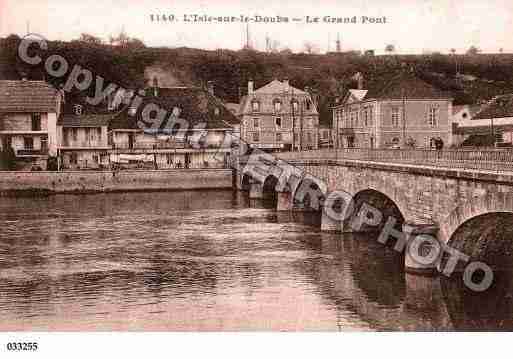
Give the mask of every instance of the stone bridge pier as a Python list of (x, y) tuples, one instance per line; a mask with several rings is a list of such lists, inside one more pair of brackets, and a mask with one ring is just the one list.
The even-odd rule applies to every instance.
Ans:
[[(343, 232), (376, 232), (380, 242), (404, 253), (406, 271), (417, 274), (446, 273), (449, 262), (445, 257), (455, 249), (465, 254), (469, 259), (494, 261), (498, 254), (512, 251), (513, 245), (513, 174), (493, 173), (486, 171), (440, 168), (414, 165), (378, 163), (352, 160), (297, 160), (290, 163), (304, 175), (298, 181), (287, 182), (287, 186), (278, 185), (278, 175), (270, 172), (257, 180), (247, 173), (240, 177), (239, 188), (248, 190), (250, 198), (263, 198), (266, 192), (275, 191), (276, 207), (277, 211), (304, 210), (316, 210), (321, 217), (321, 230)], [(499, 221), (501, 228), (512, 228), (508, 236), (491, 229), (494, 223), (497, 228)], [(487, 248), (495, 250), (496, 256), (489, 256), (485, 253)], [(494, 220), (499, 213), (501, 220)], [(497, 237), (505, 238), (498, 242)], [(510, 221), (507, 227), (504, 221)]]

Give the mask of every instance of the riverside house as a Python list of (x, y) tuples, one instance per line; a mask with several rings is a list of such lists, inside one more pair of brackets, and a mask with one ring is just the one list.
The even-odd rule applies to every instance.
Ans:
[[(168, 88), (158, 87), (158, 83), (154, 80), (154, 85), (147, 89), (141, 104), (138, 108), (126, 107), (119, 110), (110, 123), (108, 131), (109, 143), (112, 147), (110, 159), (111, 163), (120, 167), (153, 168), (157, 169), (180, 168), (219, 168), (227, 166), (232, 149), (232, 143), (225, 143), (225, 135), (231, 135), (238, 124), (238, 120), (235, 116), (213, 93), (213, 86), (208, 90), (197, 87), (172, 87)], [(142, 122), (146, 120), (142, 115), (142, 111), (147, 105), (154, 106), (167, 111), (166, 120), (159, 128), (147, 128)], [(167, 121), (174, 121), (187, 125), (173, 129), (165, 128)], [(149, 115), (153, 118), (158, 114), (154, 111)]]
[(402, 71), (396, 74), (383, 76), (365, 81), (364, 77), (359, 72), (355, 78), (358, 83), (358, 88), (349, 90), (341, 102), (333, 107), (333, 128), (336, 147), (384, 148), (402, 148), (406, 147), (425, 148), (432, 148), (435, 140), (440, 138), (446, 147), (452, 144), (452, 97), (417, 77), (412, 71)]
[(59, 91), (46, 82), (22, 80), (13, 81), (7, 80), (0, 80), (0, 146), (3, 150), (10, 145), (14, 151), (16, 163), (16, 168), (21, 170), (40, 169), (46, 170), (49, 156), (57, 156), (58, 143), (57, 132), (57, 120), (60, 114), (61, 101), (62, 97)]
[(101, 108), (92, 106), (88, 106), (84, 101), (80, 103), (68, 103), (64, 104), (62, 113), (57, 124), (57, 130), (59, 137), (59, 156), (62, 169), (101, 169), (109, 167), (109, 151), (110, 147), (108, 143), (108, 126), (113, 114), (105, 111), (101, 112)]
[(268, 151), (288, 151), (293, 149), (318, 149), (318, 138), (319, 116), (316, 106), (309, 93), (291, 86), (288, 80), (281, 81), (274, 80), (264, 86), (255, 90), (253, 81), (248, 81), (248, 94), (242, 98), (239, 114), (240, 122), (241, 139), (252, 147)]
[(494, 97), (487, 103), (482, 106), (479, 111), (473, 113), (458, 123), (455, 129), (456, 135), (461, 142), (460, 146), (479, 146), (500, 147), (504, 146), (509, 147), (513, 146), (513, 94), (507, 94)]

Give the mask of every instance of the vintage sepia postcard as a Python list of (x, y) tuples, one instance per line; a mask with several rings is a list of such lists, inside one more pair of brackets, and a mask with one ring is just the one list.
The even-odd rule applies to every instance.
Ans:
[[(76, 334), (116, 332), (120, 336), (138, 333), (227, 332), (427, 332), (513, 332), (513, 38), (513, 2), (498, 0), (444, 0), (246, 1), (156, 0), (128, 1), (0, 0), (0, 334), (0, 352), (51, 353), (44, 341)], [(119, 339), (128, 346), (144, 335)], [(81, 345), (83, 353), (102, 345)]]

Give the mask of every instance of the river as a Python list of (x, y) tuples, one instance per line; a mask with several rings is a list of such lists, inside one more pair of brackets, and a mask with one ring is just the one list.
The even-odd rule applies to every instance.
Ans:
[(89, 195), (60, 195), (38, 198), (0, 198), (0, 331), (22, 330), (39, 331), (115, 330), (128, 331), (210, 331), (269, 330), (292, 331), (459, 330), (513, 330), (513, 281), (510, 273), (498, 274), (492, 287), (484, 293), (475, 293), (465, 289), (458, 278), (431, 278), (404, 274), (402, 256), (378, 243), (374, 235), (321, 233), (316, 214), (296, 212), (276, 213), (266, 201), (249, 201), (245, 193), (228, 191), (121, 193)]

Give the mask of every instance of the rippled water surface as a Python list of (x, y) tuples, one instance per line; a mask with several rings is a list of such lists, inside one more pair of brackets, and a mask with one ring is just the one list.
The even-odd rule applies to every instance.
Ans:
[(62, 195), (45, 198), (0, 198), (0, 330), (330, 330), (511, 330), (513, 326), (513, 282), (509, 273), (499, 275), (491, 290), (481, 294), (469, 292), (458, 281), (412, 276), (404, 273), (401, 256), (379, 244), (372, 235), (328, 234), (319, 232), (319, 217), (303, 213), (277, 213), (264, 202), (250, 202), (243, 193), (228, 191), (196, 191), (85, 195)]

